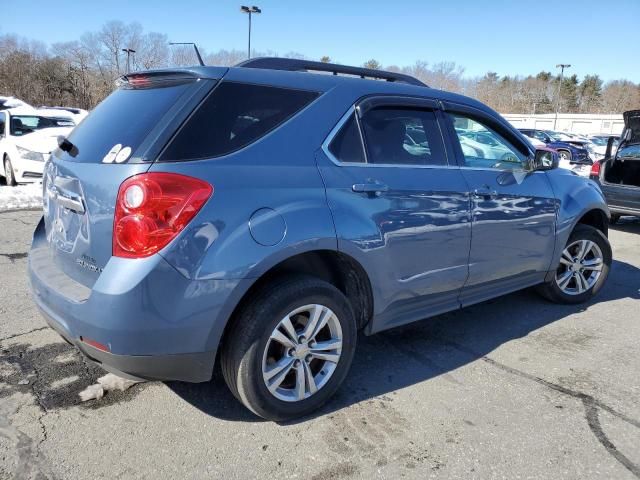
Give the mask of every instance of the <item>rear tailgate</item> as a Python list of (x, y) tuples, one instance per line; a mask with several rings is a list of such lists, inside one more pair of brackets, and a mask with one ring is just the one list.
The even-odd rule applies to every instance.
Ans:
[(32, 251), (31, 260), (34, 270), (40, 278), (55, 288), (61, 279), (71, 280), (81, 291), (91, 289), (112, 256), (112, 234), (117, 193), (122, 182), (127, 178), (147, 171), (170, 136), (215, 83), (214, 79), (202, 79), (194, 75), (160, 72), (160, 74), (133, 75), (105, 100), (72, 132), (63, 148), (56, 151), (46, 166), (43, 180), (44, 236)]

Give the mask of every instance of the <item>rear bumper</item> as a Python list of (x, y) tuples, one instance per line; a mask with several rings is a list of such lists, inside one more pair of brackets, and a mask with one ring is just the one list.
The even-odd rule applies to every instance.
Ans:
[(208, 352), (185, 354), (161, 355), (120, 355), (103, 351), (76, 338), (64, 328), (63, 323), (55, 318), (50, 310), (36, 300), (36, 304), (49, 326), (54, 330), (66, 341), (77, 348), (88, 359), (107, 371), (123, 377), (135, 380), (155, 380), (168, 381), (172, 380), (199, 383), (209, 381), (213, 370), (215, 356), (215, 352)]
[[(134, 378), (196, 382), (208, 381), (211, 377), (218, 345), (228, 319), (242, 290), (238, 287), (245, 284), (240, 280), (192, 280), (183, 276), (158, 255), (138, 260), (111, 258), (93, 286), (85, 286), (73, 280), (59, 267), (49, 245), (42, 236), (43, 230), (41, 224), (36, 230), (29, 258), (29, 274), (32, 296), (49, 325), (90, 359), (109, 371)], [(107, 351), (100, 350), (84, 342), (82, 338), (97, 342), (105, 346)]]
[(640, 208), (628, 208), (628, 207), (612, 205), (610, 203), (609, 207), (610, 211), (612, 214), (623, 215), (636, 216), (640, 216)]
[(614, 184), (602, 183), (598, 177), (591, 176), (591, 179), (597, 182), (601, 189), (605, 198), (610, 211), (613, 214), (623, 215), (640, 216), (640, 187), (626, 186), (618, 186)]

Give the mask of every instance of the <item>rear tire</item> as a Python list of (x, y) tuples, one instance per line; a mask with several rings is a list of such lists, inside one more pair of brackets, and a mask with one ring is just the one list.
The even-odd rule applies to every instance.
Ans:
[(13, 171), (12, 165), (10, 160), (8, 156), (5, 156), (4, 163), (4, 167), (6, 183), (9, 186), (16, 186), (17, 184)]
[(313, 277), (296, 275), (274, 281), (258, 292), (250, 302), (242, 308), (229, 327), (221, 351), (221, 366), (225, 381), (236, 398), (255, 414), (269, 420), (282, 421), (304, 416), (320, 408), (337, 390), (348, 373), (355, 350), (357, 334), (356, 322), (351, 306), (345, 296), (331, 284)]
[(556, 303), (569, 304), (583, 303), (596, 295), (605, 283), (609, 273), (612, 261), (612, 251), (608, 240), (603, 233), (593, 227), (580, 224), (572, 232), (562, 253), (560, 262), (553, 279), (539, 286), (539, 292), (546, 298)]

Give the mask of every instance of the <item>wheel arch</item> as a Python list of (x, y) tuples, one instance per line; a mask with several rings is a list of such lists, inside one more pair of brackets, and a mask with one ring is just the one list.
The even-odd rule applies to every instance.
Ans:
[(595, 228), (605, 235), (605, 237), (608, 237), (609, 217), (608, 213), (603, 210), (599, 208), (592, 208), (584, 213), (578, 220), (574, 226), (574, 230), (577, 225), (587, 225)]
[(351, 256), (336, 250), (324, 249), (318, 249), (295, 254), (283, 259), (266, 269), (261, 269), (262, 273), (244, 284), (244, 290), (227, 318), (223, 329), (219, 334), (219, 339), (210, 339), (210, 343), (217, 346), (218, 353), (225, 339), (225, 335), (230, 331), (239, 312), (254, 295), (260, 289), (266, 284), (286, 275), (297, 274), (305, 274), (319, 278), (332, 284), (344, 294), (352, 306), (358, 329), (363, 329), (373, 316), (373, 293), (370, 279), (361, 264)]

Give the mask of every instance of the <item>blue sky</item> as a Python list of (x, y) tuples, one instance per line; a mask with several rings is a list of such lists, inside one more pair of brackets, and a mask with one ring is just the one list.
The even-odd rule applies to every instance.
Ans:
[[(263, 14), (255, 17), (252, 39), (254, 48), (282, 53), (297, 51), (313, 59), (326, 55), (341, 63), (359, 65), (373, 57), (385, 65), (409, 65), (420, 59), (428, 62), (453, 61), (464, 67), (466, 76), (479, 76), (490, 70), (503, 75), (524, 75), (554, 68), (557, 63), (572, 63), (569, 74), (597, 73), (605, 80), (624, 78), (640, 83), (640, 64), (637, 52), (637, 34), (640, 17), (640, 0), (584, 1), (546, 0), (527, 1), (478, 0), (440, 1), (398, 0), (392, 1), (328, 0), (312, 2), (283, 0), (254, 0), (263, 10)], [(247, 19), (238, 9), (243, 0), (183, 0), (179, 1), (121, 0), (98, 1), (60, 0), (50, 1), (32, 0), (28, 3), (4, 1), (0, 21), (0, 34), (13, 33), (50, 43), (76, 39), (86, 31), (97, 30), (107, 20), (138, 21), (146, 30), (167, 33), (171, 41), (195, 41), (209, 51), (221, 49), (246, 49)]]

